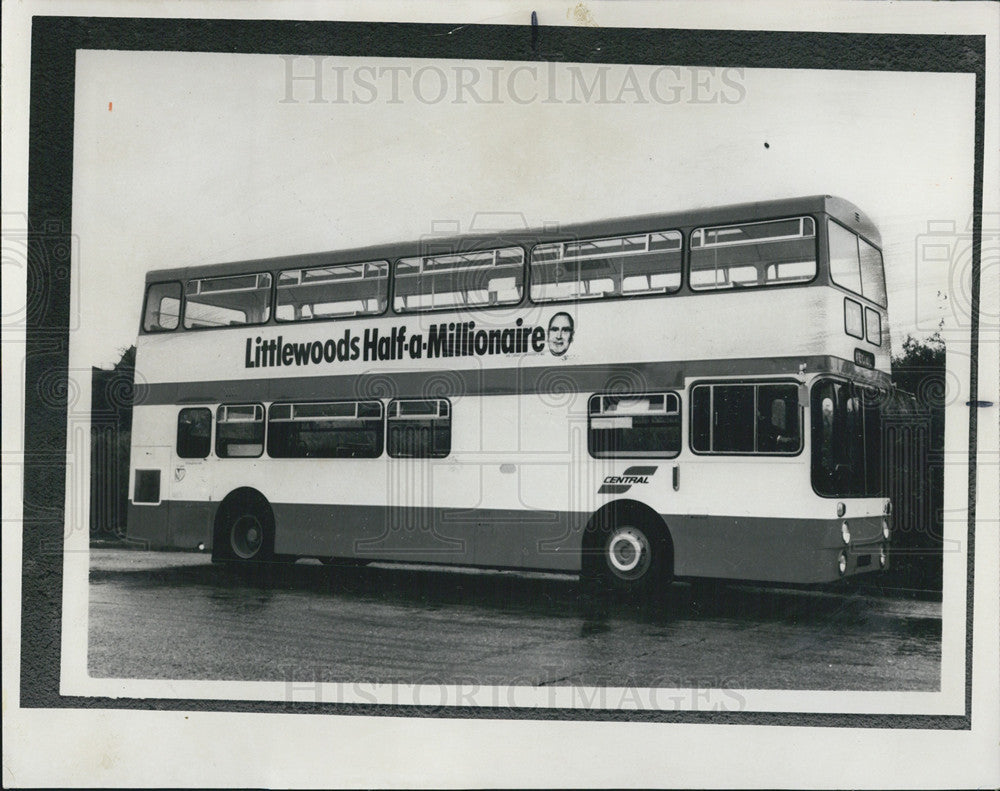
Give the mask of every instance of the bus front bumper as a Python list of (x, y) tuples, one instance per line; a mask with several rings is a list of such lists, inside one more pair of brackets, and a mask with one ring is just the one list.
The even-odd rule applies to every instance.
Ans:
[(884, 535), (881, 515), (850, 519), (846, 537), (842, 519), (793, 519), (758, 517), (684, 516), (664, 515), (674, 546), (674, 570), (677, 577), (704, 577), (793, 584), (813, 584), (834, 582), (852, 576), (885, 570), (889, 563), (889, 543)]

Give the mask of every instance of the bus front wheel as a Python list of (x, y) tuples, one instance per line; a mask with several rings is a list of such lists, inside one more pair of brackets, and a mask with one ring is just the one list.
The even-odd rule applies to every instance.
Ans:
[(617, 528), (606, 539), (603, 553), (606, 569), (609, 574), (625, 583), (636, 582), (649, 575), (653, 562), (654, 548), (649, 536), (639, 527), (628, 525)]
[(644, 520), (624, 518), (600, 519), (594, 526), (584, 560), (584, 580), (607, 589), (622, 591), (649, 591), (666, 588), (670, 581), (672, 568), (670, 543), (665, 527), (661, 530), (653, 528)]

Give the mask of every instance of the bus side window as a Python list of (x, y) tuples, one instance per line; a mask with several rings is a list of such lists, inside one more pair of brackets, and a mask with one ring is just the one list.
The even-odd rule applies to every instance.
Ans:
[(625, 395), (593, 395), (589, 401), (588, 418), (588, 447), (590, 454), (596, 458), (613, 457), (648, 457), (671, 458), (679, 454), (681, 446), (680, 397), (675, 393)]
[(176, 449), (179, 458), (190, 459), (202, 459), (208, 457), (211, 446), (212, 414), (208, 408), (186, 408), (180, 410), (178, 417)]
[(267, 436), (268, 455), (274, 458), (376, 458), (382, 454), (383, 436), (382, 405), (381, 401), (308, 402), (272, 404), (269, 413)]
[(154, 332), (175, 330), (179, 324), (181, 297), (181, 284), (177, 282), (167, 282), (163, 283), (155, 283), (149, 286), (146, 299), (145, 312), (143, 319), (143, 330), (147, 332)]
[(222, 405), (217, 409), (216, 455), (221, 458), (256, 458), (262, 455), (264, 444), (264, 420), (263, 407), (259, 404), (235, 404), (233, 405)]
[(535, 247), (531, 255), (532, 280), (531, 297), (537, 302), (629, 296), (653, 293), (672, 293), (680, 288), (683, 237), (679, 231), (669, 230), (625, 236), (542, 244)]
[(520, 247), (510, 247), (459, 253), (403, 258), (396, 261), (393, 308), (399, 312), (411, 312), (460, 306), (479, 307), (518, 303), (523, 295), (524, 275), (524, 254)]
[(449, 455), (451, 448), (451, 412), (449, 402), (443, 399), (426, 400), (393, 400), (388, 405), (386, 422), (388, 438), (387, 447), (389, 456), (397, 458), (443, 458)]
[(383, 312), (387, 304), (389, 274), (389, 265), (386, 260), (351, 264), (332, 265), (307, 269), (285, 270), (278, 273), (276, 315), (277, 321), (298, 321), (378, 314)]
[(812, 218), (804, 216), (775, 220), (695, 229), (691, 234), (690, 283), (694, 290), (707, 290), (767, 286), (785, 283), (809, 282), (817, 272), (816, 229)]
[(186, 284), (184, 316), (185, 329), (233, 326), (265, 323), (270, 315), (271, 293), (271, 274), (265, 272), (242, 275), (188, 280)]
[(774, 452), (782, 453), (799, 451), (801, 436), (797, 388), (793, 385), (758, 385), (757, 402), (758, 425), (756, 450), (763, 453)]
[(801, 448), (801, 425), (798, 386), (793, 384), (722, 383), (697, 385), (692, 392), (692, 414), (691, 439), (692, 449), (701, 453), (768, 454), (796, 454)]

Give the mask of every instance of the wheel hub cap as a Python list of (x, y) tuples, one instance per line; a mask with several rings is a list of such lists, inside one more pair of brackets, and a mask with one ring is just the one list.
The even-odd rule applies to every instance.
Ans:
[(635, 579), (642, 576), (648, 570), (651, 560), (650, 546), (644, 534), (631, 528), (624, 528), (615, 532), (608, 541), (607, 550), (607, 560), (613, 573), (623, 578), (630, 579)]
[(231, 543), (234, 551), (238, 556), (244, 559), (249, 559), (255, 556), (261, 548), (263, 537), (263, 532), (259, 523), (254, 517), (245, 516), (237, 520), (233, 526)]

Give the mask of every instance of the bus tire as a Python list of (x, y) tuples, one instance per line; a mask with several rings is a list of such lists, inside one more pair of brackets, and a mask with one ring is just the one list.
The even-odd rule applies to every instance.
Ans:
[(274, 559), (274, 520), (273, 513), (267, 500), (255, 490), (244, 489), (233, 492), (222, 503), (216, 518), (213, 559), (243, 564), (260, 564)]
[(585, 583), (610, 591), (651, 593), (666, 591), (672, 580), (673, 572), (672, 544), (667, 527), (659, 516), (645, 507), (637, 505), (632, 507), (613, 508), (600, 512), (592, 521), (585, 534), (583, 571), (582, 576)]

